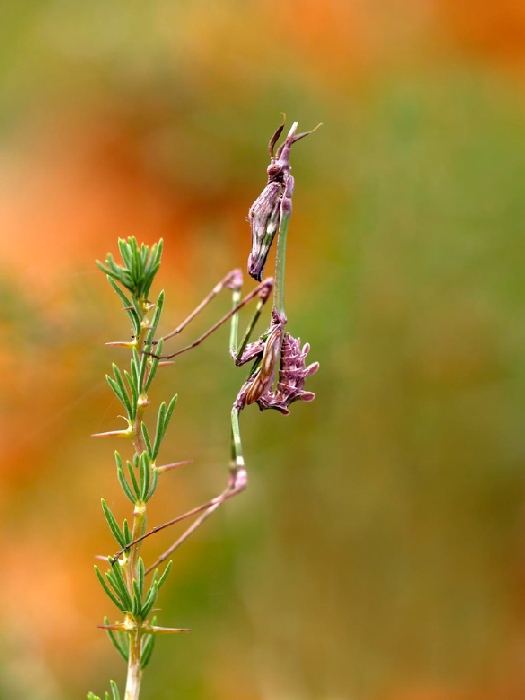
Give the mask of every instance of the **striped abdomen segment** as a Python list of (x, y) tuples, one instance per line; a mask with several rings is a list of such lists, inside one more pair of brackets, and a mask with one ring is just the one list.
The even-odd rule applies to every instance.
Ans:
[(262, 192), (250, 208), (248, 216), (252, 232), (252, 248), (248, 260), (248, 272), (256, 280), (261, 281), (264, 267), (273, 239), (279, 228), (280, 222), (280, 210), (282, 186), (279, 182), (274, 181), (266, 185)]

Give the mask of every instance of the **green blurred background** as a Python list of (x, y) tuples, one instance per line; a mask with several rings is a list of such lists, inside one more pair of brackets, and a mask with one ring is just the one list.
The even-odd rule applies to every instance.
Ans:
[[(2, 510), (0, 699), (47, 700), (83, 697), (89, 688), (101, 695), (111, 676), (123, 688), (124, 666), (96, 625), (114, 613), (91, 572), (95, 554), (114, 550), (98, 504), (102, 494), (121, 517), (129, 513), (115, 478), (111, 451), (122, 445), (88, 439), (91, 433), (119, 427), (118, 407), (102, 377), (113, 361), (127, 362), (125, 352), (104, 347), (104, 341), (128, 338), (130, 331), (117, 299), (94, 264), (128, 234), (148, 243), (165, 238), (165, 257), (158, 284), (167, 290), (166, 332), (176, 325), (229, 269), (245, 266), (250, 240), (246, 211), (265, 183), (266, 145), (283, 112), (302, 129), (325, 125), (292, 152), (296, 189), (288, 252), (287, 308), (290, 332), (309, 342), (322, 369), (308, 383), (318, 396), (313, 404), (295, 404), (289, 417), (248, 409), (241, 419), (251, 487), (214, 517), (180, 550), (160, 602), (162, 624), (192, 628), (192, 634), (160, 639), (144, 682), (144, 700), (509, 700), (525, 698), (523, 655), (525, 632), (525, 349), (523, 243), (525, 208), (525, 10), (510, 0), (361, 0), (225, 2), (25, 0), (0, 7), (0, 166), (2, 446), (0, 504)], [(152, 397), (156, 402), (178, 391), (179, 400), (164, 454), (165, 461), (193, 458), (194, 464), (166, 477), (150, 511), (153, 525), (219, 492), (226, 480), (229, 409), (245, 374), (230, 365), (225, 330), (163, 372)], [(186, 333), (190, 341), (230, 305), (225, 297)], [(166, 533), (143, 550), (153, 559), (177, 534)]]

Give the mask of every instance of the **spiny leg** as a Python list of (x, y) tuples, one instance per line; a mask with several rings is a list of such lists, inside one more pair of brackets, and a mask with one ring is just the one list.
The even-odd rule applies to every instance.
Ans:
[[(218, 509), (221, 504), (245, 490), (247, 483), (247, 473), (243, 453), (239, 422), (239, 413), (245, 406), (247, 402), (246, 397), (255, 384), (259, 375), (258, 368), (257, 362), (248, 379), (243, 386), (235, 402), (231, 412), (231, 455), (229, 465), (228, 487), (217, 497), (203, 506), (198, 507), (179, 517), (154, 529), (145, 535), (141, 539), (183, 519), (202, 513), (169, 548), (151, 565), (146, 569), (146, 573), (151, 572), (164, 561), (190, 537), (214, 511)], [(238, 324), (238, 314), (232, 317), (230, 336), (230, 353), (238, 365), (243, 363), (243, 354), (254, 326), (262, 311), (266, 298), (260, 298), (251, 321), (248, 325), (240, 345), (237, 348)], [(235, 290), (233, 296), (233, 307), (237, 307), (240, 290)]]
[[(231, 414), (232, 448), (232, 458), (230, 464), (230, 474), (227, 488), (219, 496), (176, 517), (154, 528), (135, 539), (115, 554), (109, 561), (113, 564), (127, 551), (133, 546), (150, 536), (195, 515), (202, 514), (175, 543), (174, 548), (180, 546), (221, 503), (245, 489), (246, 483), (245, 479), (238, 482), (239, 475), (245, 474), (238, 419), (238, 413), (244, 406), (236, 402)], [(270, 279), (264, 281), (240, 301), (240, 287), (234, 288), (232, 296), (233, 300), (232, 310), (227, 314), (205, 334), (189, 346), (167, 357), (171, 358), (199, 344), (224, 322), (231, 318), (230, 345), (230, 352), (235, 360), (236, 364), (243, 364), (243, 354), (254, 327), (271, 292), (274, 282)], [(247, 327), (239, 348), (237, 348), (238, 324), (238, 311), (256, 296), (260, 296), (253, 316)], [(170, 548), (165, 557), (158, 560), (162, 561), (174, 550)], [(244, 386), (250, 382), (250, 377)]]
[(224, 288), (235, 289), (240, 289), (242, 286), (242, 275), (241, 271), (236, 269), (229, 272), (227, 274), (210, 292), (194, 310), (171, 332), (162, 337), (163, 342), (164, 341), (180, 333)]
[[(238, 417), (241, 409), (234, 407), (231, 413), (231, 447), (232, 453), (229, 465), (229, 476), (228, 487), (217, 497), (208, 503), (206, 509), (201, 514), (169, 548), (152, 564), (146, 570), (146, 574), (158, 567), (164, 561), (190, 537), (214, 511), (218, 509), (221, 504), (245, 490), (247, 483), (247, 476), (244, 459), (242, 452), (242, 444), (240, 434)], [(195, 510), (190, 514), (195, 514)]]
[[(241, 300), (226, 314), (209, 329), (198, 338), (190, 344), (170, 354), (161, 356), (161, 359), (171, 359), (199, 345), (221, 326), (230, 319), (236, 319), (237, 313), (255, 297), (259, 297), (259, 302), (256, 308), (255, 317), (255, 321), (250, 322), (249, 327), (249, 332), (251, 332), (255, 323), (260, 315), (262, 307), (270, 295), (273, 288), (273, 280), (269, 278), (262, 282)], [(240, 296), (240, 287), (235, 287), (233, 291), (233, 297)], [(245, 346), (249, 336), (248, 330), (243, 341)], [(234, 335), (230, 332), (230, 344)]]

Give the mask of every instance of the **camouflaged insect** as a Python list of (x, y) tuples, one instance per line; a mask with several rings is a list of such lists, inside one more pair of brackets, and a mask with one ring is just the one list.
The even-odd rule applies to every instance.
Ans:
[(274, 148), (284, 128), (284, 123), (280, 125), (271, 138), (268, 149), (271, 157), (271, 162), (267, 169), (268, 181), (262, 192), (252, 205), (248, 213), (248, 220), (251, 226), (252, 234), (252, 248), (248, 260), (248, 272), (256, 281), (261, 281), (264, 267), (273, 239), (278, 231), (284, 216), (290, 215), (292, 198), (294, 187), (294, 179), (290, 172), (290, 155), (292, 144), (316, 130), (296, 134), (298, 123), (294, 122), (285, 140), (274, 155)]
[[(301, 348), (300, 341), (284, 331), (286, 317), (273, 311), (272, 320), (268, 333), (257, 341), (246, 346), (242, 356), (235, 362), (240, 366), (253, 359), (255, 363), (253, 370), (237, 396), (233, 408), (239, 411), (253, 403), (257, 403), (261, 410), (274, 409), (285, 415), (289, 415), (289, 405), (297, 400), (309, 402), (315, 400), (315, 393), (304, 390), (306, 378), (314, 374), (319, 368), (318, 361), (306, 366), (306, 358), (310, 348), (308, 342)], [(277, 385), (273, 390), (274, 379), (278, 368), (279, 373)]]

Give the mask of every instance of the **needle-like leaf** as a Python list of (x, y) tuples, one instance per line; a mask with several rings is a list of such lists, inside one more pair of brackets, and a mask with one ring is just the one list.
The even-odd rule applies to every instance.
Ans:
[(105, 517), (109, 527), (116, 540), (121, 547), (123, 547), (126, 545), (126, 541), (124, 535), (110, 509), (107, 505), (104, 499), (101, 499), (101, 502)]

